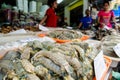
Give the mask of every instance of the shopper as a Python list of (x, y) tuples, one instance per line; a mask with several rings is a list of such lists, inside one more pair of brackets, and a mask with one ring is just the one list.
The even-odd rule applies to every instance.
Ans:
[(91, 28), (92, 19), (90, 15), (90, 10), (87, 9), (85, 12), (86, 16), (84, 17), (80, 20), (80, 24), (79, 24), (78, 28), (83, 30), (87, 30)]
[(98, 16), (98, 23), (100, 24), (100, 28), (106, 28), (106, 26), (109, 30), (110, 29), (112, 28), (111, 21), (113, 21), (116, 25), (115, 17), (113, 11), (109, 9), (110, 7), (109, 2), (104, 2), (104, 5), (103, 10), (99, 11)]
[(50, 27), (57, 27), (57, 17), (55, 11), (55, 10), (57, 7), (57, 0), (48, 0), (48, 6), (50, 7), (46, 12), (46, 13), (44, 17), (41, 21), (40, 23), (41, 25), (45, 22), (46, 22), (45, 26)]

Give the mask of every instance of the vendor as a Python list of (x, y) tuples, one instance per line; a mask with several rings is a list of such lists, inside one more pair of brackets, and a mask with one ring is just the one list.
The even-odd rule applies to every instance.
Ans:
[(79, 26), (78, 27), (79, 29), (86, 30), (90, 29), (91, 27), (90, 28), (92, 21), (92, 19), (90, 15), (90, 10), (87, 9), (85, 12), (86, 16), (81, 19), (80, 22)]
[(50, 7), (46, 12), (45, 16), (44, 17), (41, 21), (40, 24), (42, 25), (46, 20), (46, 26), (49, 27), (57, 27), (57, 17), (55, 11), (55, 10), (57, 7), (57, 0), (48, 0), (48, 6)]
[(111, 21), (112, 20), (116, 25), (115, 18), (113, 11), (109, 9), (110, 7), (109, 2), (104, 2), (104, 6), (103, 10), (99, 11), (98, 16), (98, 23), (100, 24), (100, 28), (104, 28), (106, 26), (111, 29), (112, 28)]

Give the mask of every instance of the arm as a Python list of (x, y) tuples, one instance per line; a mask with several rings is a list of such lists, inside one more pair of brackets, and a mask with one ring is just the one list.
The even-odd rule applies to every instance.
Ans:
[(98, 17), (97, 21), (100, 25), (100, 17)]
[(78, 28), (82, 28), (81, 27), (83, 23), (81, 21), (78, 27)]
[(112, 19), (115, 25), (115, 29), (118, 30), (118, 27), (116, 22), (116, 18), (114, 16)]
[(99, 11), (98, 16), (98, 20), (97, 18), (98, 24), (100, 24), (102, 27), (106, 25), (102, 22), (100, 20), (103, 15), (102, 16), (102, 11)]
[(111, 14), (112, 20), (114, 23), (115, 24), (116, 24), (116, 20), (115, 15), (113, 11), (111, 11)]
[(98, 16), (98, 21), (97, 19), (98, 23), (99, 24), (103, 26), (105, 26), (105, 24), (100, 22), (100, 16)]
[(45, 15), (43, 19), (42, 19), (40, 23), (41, 25), (46, 21), (47, 17), (47, 15)]
[(113, 21), (115, 25), (115, 29), (118, 30), (118, 29), (115, 16), (113, 12), (112, 13), (112, 21)]
[(101, 12), (99, 10), (97, 21), (98, 24), (100, 24), (100, 20)]
[(114, 16), (112, 19), (115, 24), (116, 24), (116, 18)]

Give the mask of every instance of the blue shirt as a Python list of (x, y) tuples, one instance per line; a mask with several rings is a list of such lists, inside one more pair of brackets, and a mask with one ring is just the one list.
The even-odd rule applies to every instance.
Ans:
[(79, 21), (82, 22), (82, 27), (79, 29), (89, 29), (92, 22), (92, 18), (87, 16), (84, 17)]
[(118, 17), (120, 16), (120, 7), (119, 5), (118, 9), (114, 9), (111, 11), (113, 11), (115, 16)]

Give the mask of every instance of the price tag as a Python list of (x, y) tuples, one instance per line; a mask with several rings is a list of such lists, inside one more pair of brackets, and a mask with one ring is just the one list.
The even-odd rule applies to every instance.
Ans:
[(103, 55), (103, 51), (101, 51), (96, 57), (94, 60), (94, 66), (95, 72), (96, 80), (101, 80), (104, 75), (104, 71), (105, 72), (107, 68), (105, 63)]
[(118, 44), (114, 47), (113, 48), (113, 49), (118, 57), (120, 57), (120, 43)]

